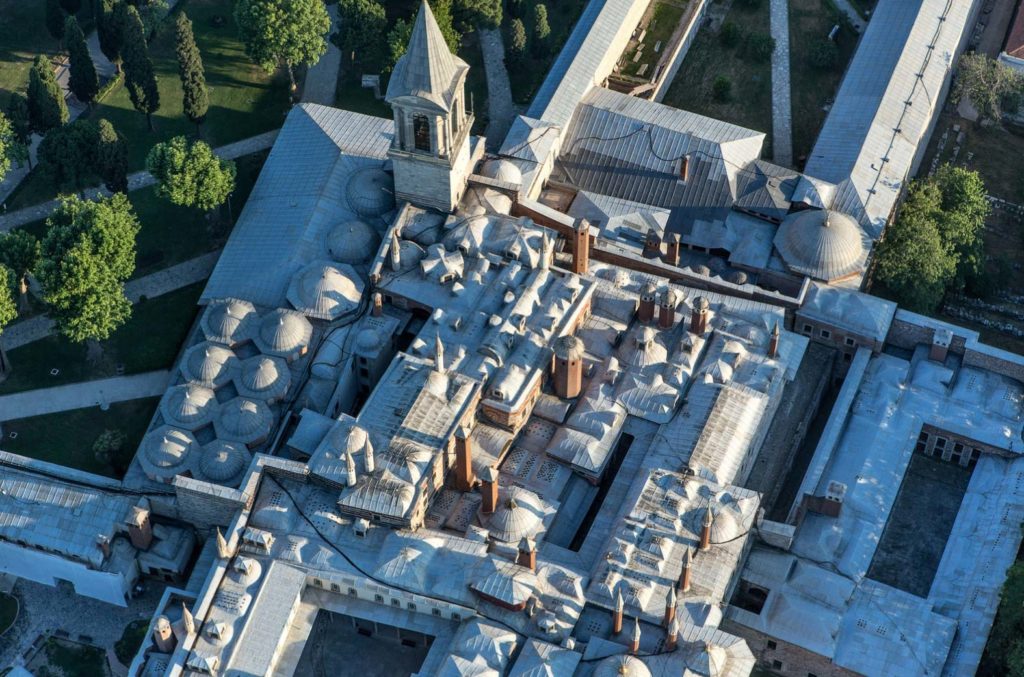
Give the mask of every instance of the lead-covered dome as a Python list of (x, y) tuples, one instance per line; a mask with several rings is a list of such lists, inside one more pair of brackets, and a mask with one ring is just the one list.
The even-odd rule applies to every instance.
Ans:
[(355, 271), (348, 264), (335, 264), (324, 261), (310, 263), (293, 276), (287, 295), (288, 301), (298, 310), (309, 317), (325, 320), (333, 320), (357, 308), (363, 294), (363, 282)]
[(805, 210), (788, 215), (779, 227), (773, 243), (789, 269), (819, 280), (828, 281), (844, 278), (863, 270), (864, 252), (861, 230), (857, 223), (847, 215), (829, 210)]
[(196, 430), (210, 422), (216, 407), (216, 403), (214, 391), (206, 387), (190, 383), (177, 385), (168, 390), (161, 402), (160, 409), (165, 422), (189, 430)]
[(189, 349), (182, 360), (180, 369), (185, 379), (190, 382), (209, 388), (215, 389), (224, 385), (230, 380), (237, 365), (237, 358), (234, 352), (226, 347), (208, 342), (202, 342)]
[(266, 403), (241, 397), (237, 397), (223, 404), (220, 408), (214, 422), (215, 429), (218, 438), (251, 446), (258, 444), (266, 440), (270, 433), (273, 423), (273, 415)]
[(492, 159), (484, 163), (481, 173), (485, 176), (496, 180), (518, 185), (522, 183), (522, 172), (514, 163), (507, 159)]
[(236, 299), (222, 299), (211, 302), (202, 316), (201, 328), (207, 340), (229, 346), (234, 346), (250, 338), (258, 319), (254, 306), (250, 302)]
[(239, 393), (244, 396), (255, 399), (262, 399), (269, 403), (277, 401), (284, 397), (290, 385), (291, 375), (285, 360), (281, 358), (264, 355), (259, 355), (247, 359), (242, 362), (239, 376), (236, 382)]
[(362, 217), (380, 217), (395, 208), (394, 189), (394, 182), (391, 176), (380, 167), (367, 167), (353, 172), (346, 186), (346, 197), (349, 205), (355, 213)]
[(138, 457), (143, 470), (149, 478), (158, 481), (167, 481), (188, 468), (189, 457), (198, 444), (191, 433), (171, 426), (165, 425), (147, 434), (143, 440)]
[(341, 223), (333, 227), (329, 232), (326, 239), (326, 245), (330, 258), (341, 263), (356, 264), (363, 262), (374, 256), (380, 244), (381, 239), (377, 232), (364, 221), (356, 219)]
[(299, 313), (283, 309), (276, 309), (262, 318), (256, 336), (256, 344), (260, 351), (266, 354), (282, 357), (290, 361), (304, 354), (307, 349), (312, 336), (313, 328), (307, 319)]
[(217, 482), (225, 482), (237, 477), (250, 462), (251, 456), (244, 446), (238, 443), (218, 439), (205, 446), (201, 455), (199, 465), (200, 470), (207, 479)]
[(648, 667), (639, 659), (630, 655), (617, 655), (602, 660), (597, 666), (594, 673), (594, 677), (651, 677), (651, 673)]

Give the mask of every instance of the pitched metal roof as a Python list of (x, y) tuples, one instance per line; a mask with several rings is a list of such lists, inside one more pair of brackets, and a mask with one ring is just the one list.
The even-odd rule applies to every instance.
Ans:
[(422, 0), (406, 53), (396, 63), (387, 88), (386, 99), (389, 103), (400, 97), (414, 97), (427, 100), (445, 110), (450, 110), (457, 85), (468, 70), (468, 64), (451, 53), (427, 1)]

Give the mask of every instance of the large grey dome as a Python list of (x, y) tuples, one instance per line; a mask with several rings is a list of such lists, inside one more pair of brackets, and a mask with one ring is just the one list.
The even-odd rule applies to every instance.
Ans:
[(341, 263), (353, 264), (362, 263), (375, 255), (379, 247), (381, 238), (373, 228), (363, 221), (356, 219), (341, 223), (333, 227), (329, 232), (326, 239), (326, 243), (329, 254), (332, 259)]
[(379, 217), (395, 208), (394, 181), (389, 174), (379, 167), (366, 167), (353, 173), (346, 186), (346, 197), (349, 205), (355, 213), (362, 217)]
[(852, 218), (844, 214), (828, 210), (805, 210), (787, 216), (776, 233), (774, 244), (788, 267), (794, 271), (822, 281), (836, 280), (863, 270), (864, 250), (860, 227)]

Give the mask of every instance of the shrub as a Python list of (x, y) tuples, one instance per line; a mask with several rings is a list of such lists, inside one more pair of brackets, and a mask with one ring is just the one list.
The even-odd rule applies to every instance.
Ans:
[(809, 60), (812, 66), (819, 70), (833, 70), (837, 65), (839, 61), (839, 51), (837, 46), (832, 40), (823, 40), (814, 44), (811, 48), (809, 54)]
[(745, 44), (745, 56), (750, 59), (757, 62), (764, 62), (770, 60), (775, 49), (776, 43), (773, 37), (769, 33), (751, 33), (746, 37)]
[(714, 100), (721, 102), (726, 102), (731, 99), (732, 87), (732, 80), (725, 76), (718, 76), (713, 83), (712, 89)]
[(722, 26), (719, 35), (719, 39), (722, 45), (728, 48), (734, 48), (740, 43), (743, 37), (742, 31), (738, 25), (731, 21), (727, 21)]

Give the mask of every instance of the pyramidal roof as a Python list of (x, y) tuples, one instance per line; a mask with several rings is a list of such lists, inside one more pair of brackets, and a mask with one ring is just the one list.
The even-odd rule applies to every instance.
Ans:
[(389, 103), (398, 98), (410, 96), (427, 100), (447, 111), (451, 106), (457, 81), (469, 67), (466, 63), (451, 53), (427, 1), (422, 1), (406, 52), (396, 63), (388, 85), (386, 99)]

